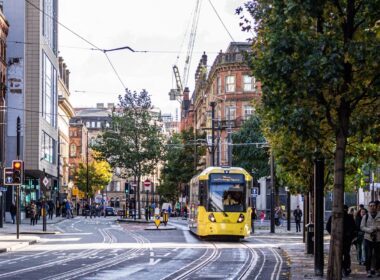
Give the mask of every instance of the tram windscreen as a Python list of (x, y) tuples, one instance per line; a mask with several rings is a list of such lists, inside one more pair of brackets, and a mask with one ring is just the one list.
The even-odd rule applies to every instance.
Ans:
[(245, 189), (244, 175), (240, 174), (211, 174), (210, 177), (209, 192), (208, 211), (217, 212), (241, 212), (246, 210), (245, 199), (246, 194)]

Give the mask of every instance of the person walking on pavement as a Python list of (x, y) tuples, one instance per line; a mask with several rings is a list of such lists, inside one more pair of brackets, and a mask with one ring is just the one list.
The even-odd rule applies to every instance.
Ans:
[(52, 200), (50, 200), (49, 199), (48, 204), (49, 209), (48, 207), (48, 213), (49, 219), (51, 219), (52, 221), (53, 217), (54, 209), (55, 208), (54, 204)]
[(350, 253), (352, 242), (357, 233), (357, 231), (355, 221), (353, 215), (348, 214), (348, 206), (344, 204), (343, 211), (344, 209), (343, 220), (343, 259), (342, 264), (343, 274), (344, 276), (348, 276), (351, 272), (351, 260)]
[(361, 265), (365, 264), (365, 257), (364, 238), (364, 231), (361, 230), (361, 222), (363, 218), (367, 213), (367, 210), (363, 207), (364, 208), (360, 208), (356, 215), (355, 220), (356, 227), (358, 231), (355, 244), (356, 248), (357, 256), (357, 260), (360, 266)]
[(31, 220), (30, 224), (34, 226), (36, 223), (37, 225), (37, 207), (35, 203), (33, 201), (30, 206), (30, 214)]
[(15, 218), (17, 211), (17, 209), (14, 203), (12, 202), (11, 206), (10, 207), (10, 212), (12, 220), (12, 223), (15, 224)]
[(72, 218), (71, 213), (71, 206), (69, 200), (66, 200), (65, 205), (66, 215), (68, 219)]
[(260, 224), (262, 225), (264, 221), (265, 217), (266, 216), (264, 211), (261, 211), (260, 214), (259, 219), (260, 217)]
[(302, 215), (302, 211), (299, 207), (299, 205), (296, 206), (298, 207), (294, 210), (293, 214), (295, 219), (296, 227), (296, 232), (301, 232), (301, 226), (300, 226)]
[[(380, 276), (380, 223), (380, 211), (378, 211), (379, 203), (378, 201), (371, 201), (369, 204), (369, 213), (362, 218), (360, 229), (365, 233), (364, 236), (366, 258), (365, 266), (366, 264), (367, 277), (370, 278), (374, 275), (377, 269), (377, 276)], [(370, 267), (374, 263), (375, 267)]]
[[(350, 252), (352, 241), (357, 233), (356, 232), (356, 227), (355, 222), (353, 216), (348, 214), (348, 206), (344, 204), (343, 211), (343, 236), (342, 267), (342, 272), (343, 276), (348, 276), (351, 272), (351, 261)], [(326, 225), (326, 230), (327, 230), (329, 234), (331, 234), (331, 230), (332, 216), (330, 216)]]

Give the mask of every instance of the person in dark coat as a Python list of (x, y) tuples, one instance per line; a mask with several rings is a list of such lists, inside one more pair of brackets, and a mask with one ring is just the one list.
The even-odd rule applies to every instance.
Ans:
[(15, 224), (15, 218), (17, 211), (17, 209), (14, 203), (12, 203), (10, 207), (10, 212), (12, 220), (12, 223)]
[[(351, 262), (350, 251), (352, 242), (357, 233), (357, 230), (354, 218), (352, 215), (348, 214), (348, 206), (344, 204), (343, 211), (344, 209), (343, 220), (343, 243), (342, 266), (343, 274), (344, 276), (348, 276), (351, 272)], [(330, 216), (328, 221), (326, 225), (326, 229), (331, 235), (331, 230), (332, 216)]]
[(302, 215), (302, 211), (299, 207), (299, 205), (296, 206), (298, 207), (294, 210), (293, 214), (295, 219), (296, 227), (296, 232), (301, 232), (301, 226), (300, 226)]

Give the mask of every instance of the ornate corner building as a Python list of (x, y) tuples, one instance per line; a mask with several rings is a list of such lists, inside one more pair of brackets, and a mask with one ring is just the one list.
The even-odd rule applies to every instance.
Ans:
[(195, 88), (190, 100), (189, 93), (184, 92), (181, 110), (181, 129), (185, 129), (193, 126), (199, 136), (202, 131), (206, 132), (208, 151), (205, 161), (207, 166), (214, 165), (228, 165), (231, 157), (232, 150), (232, 146), (229, 138), (229, 134), (239, 129), (245, 121), (254, 113), (255, 109), (254, 104), (261, 100), (261, 84), (255, 80), (247, 63), (245, 53), (250, 52), (251, 44), (242, 42), (231, 42), (226, 51), (218, 54), (209, 71), (207, 63), (207, 55), (204, 53), (201, 58), (195, 74)]

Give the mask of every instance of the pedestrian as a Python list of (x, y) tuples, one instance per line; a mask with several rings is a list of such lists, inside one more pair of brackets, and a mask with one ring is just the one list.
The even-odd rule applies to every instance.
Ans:
[(349, 214), (348, 211), (348, 206), (344, 204), (343, 211), (344, 209), (343, 220), (343, 250), (342, 255), (343, 259), (342, 264), (343, 275), (348, 276), (351, 272), (351, 260), (350, 253), (352, 242), (354, 238), (357, 234), (357, 231), (355, 221), (353, 215)]
[(48, 208), (48, 213), (49, 219), (51, 219), (52, 221), (53, 217), (54, 209), (55, 208), (54, 204), (52, 200), (49, 200), (48, 202), (49, 210)]
[(302, 211), (299, 207), (299, 205), (296, 206), (298, 207), (294, 210), (293, 214), (295, 219), (296, 228), (296, 232), (301, 232), (301, 225), (300, 227), (302, 215)]
[(264, 211), (261, 211), (260, 214), (259, 219), (260, 217), (260, 224), (262, 225), (264, 221), (265, 217), (266, 216)]
[(278, 226), (282, 226), (282, 211), (280, 207), (279, 206), (275, 208), (274, 219), (275, 221), (275, 225)]
[(37, 207), (35, 203), (33, 201), (30, 206), (30, 220), (31, 218), (30, 224), (34, 226), (36, 223), (37, 225)]
[(380, 276), (380, 222), (380, 215), (379, 202), (371, 201), (369, 204), (369, 213), (365, 215), (362, 219), (360, 228), (364, 233), (365, 254), (366, 252), (365, 262), (367, 274), (367, 277), (370, 278), (374, 275), (377, 269), (377, 276)]
[(79, 216), (80, 210), (80, 203), (77, 202), (76, 205), (76, 215)]
[(66, 215), (68, 219), (72, 218), (72, 217), (71, 213), (72, 215), (70, 201), (68, 200), (66, 200), (65, 205)]
[(361, 230), (360, 225), (361, 227), (361, 222), (363, 218), (367, 213), (367, 210), (363, 207), (364, 208), (360, 208), (356, 215), (355, 220), (356, 227), (358, 231), (356, 238), (355, 247), (356, 245), (357, 259), (358, 263), (361, 265), (365, 264), (365, 256), (364, 237), (365, 232)]
[(15, 218), (17, 213), (17, 209), (14, 203), (12, 202), (11, 206), (10, 207), (10, 212), (12, 220), (12, 223), (15, 224)]
[[(343, 209), (343, 240), (342, 263), (342, 273), (344, 276), (348, 276), (351, 272), (351, 264), (350, 251), (352, 242), (357, 233), (355, 222), (353, 216), (348, 214), (348, 206), (344, 204)], [(328, 220), (327, 224), (326, 225), (326, 229), (330, 235), (331, 233), (332, 215), (331, 215)]]

